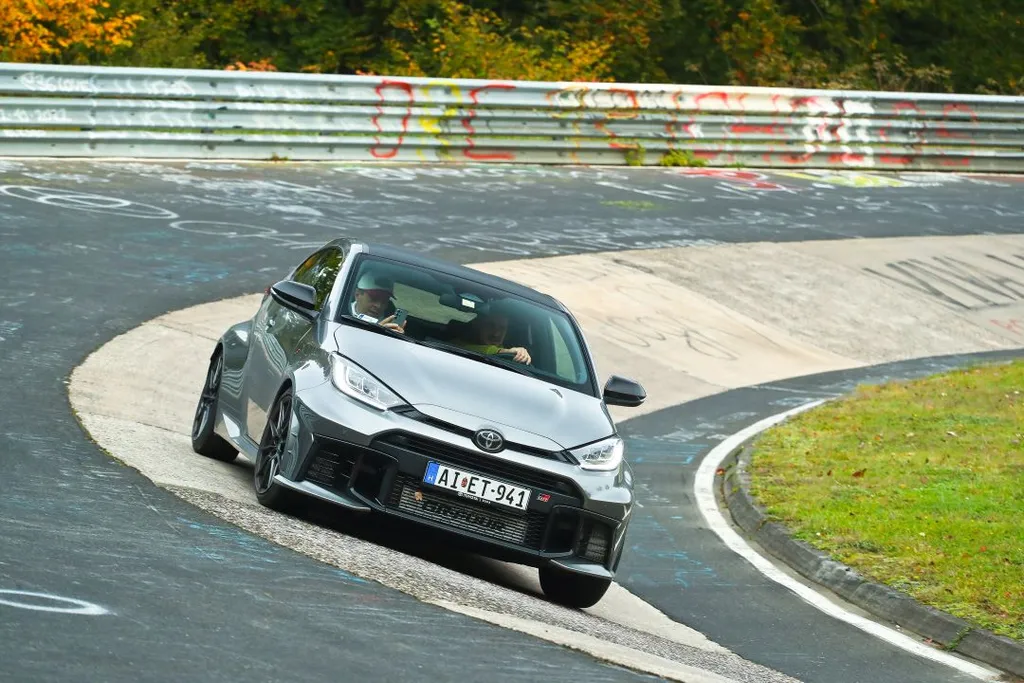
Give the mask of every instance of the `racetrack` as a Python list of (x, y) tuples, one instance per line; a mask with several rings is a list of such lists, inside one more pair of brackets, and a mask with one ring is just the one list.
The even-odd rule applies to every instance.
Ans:
[[(16, 548), (0, 567), (0, 588), (36, 590), (97, 602), (115, 614), (96, 618), (14, 610), (0, 653), (28, 676), (48, 678), (89, 658), (113, 681), (132, 674), (131, 660), (147, 662), (153, 681), (193, 668), (211, 679), (230, 678), (236, 666), (267, 666), (270, 679), (291, 668), (314, 680), (342, 665), (372, 681), (416, 670), (439, 679), (492, 675), (494, 652), (519, 652), (499, 677), (535, 679), (565, 666), (586, 667), (597, 680), (624, 680), (628, 674), (539, 641), (433, 607), (271, 545), (185, 505), (109, 460), (82, 439), (67, 410), (60, 379), (104, 341), (164, 312), (262, 289), (307, 250), (341, 231), (428, 249), (472, 263), (501, 258), (687, 244), (701, 248), (587, 257), (578, 264), (499, 263), (485, 266), (557, 291), (574, 310), (586, 304), (585, 285), (563, 274), (596, 271), (616, 279), (611, 289), (656, 277), (711, 341), (678, 352), (696, 333), (629, 345), (616, 309), (588, 312), (598, 337), (603, 373), (630, 362), (652, 391), (651, 410), (714, 392), (718, 413), (700, 403), (627, 422), (646, 511), (631, 530), (634, 547), (619, 582), (670, 615), (747, 658), (805, 680), (958, 680), (956, 673), (908, 656), (812, 611), (729, 560), (686, 509), (688, 467), (732, 425), (750, 422), (769, 407), (724, 389), (800, 374), (909, 357), (1020, 345), (1013, 285), (987, 290), (951, 275), (993, 270), (1009, 278), (1021, 243), (1012, 237), (905, 243), (826, 243), (790, 245), (724, 246), (743, 241), (831, 240), (854, 236), (1019, 234), (1024, 217), (1019, 181), (916, 176), (908, 180), (836, 175), (808, 179), (777, 176), (680, 177), (676, 171), (578, 171), (543, 169), (444, 169), (158, 166), (115, 162), (79, 165), (38, 163), (6, 165), (0, 198), (6, 280), (0, 304), (5, 379), (25, 389), (4, 397), (6, 475), (1, 509)], [(843, 284), (813, 306), (798, 295), (842, 266), (892, 296), (842, 310), (826, 306)], [(154, 386), (163, 392), (142, 421), (165, 432), (169, 450), (184, 431), (171, 408), (190, 403), (188, 378), (168, 371)], [(734, 657), (678, 642), (660, 653), (744, 680), (767, 680), (771, 674)], [(384, 547), (383, 552), (417, 552), (428, 557), (400, 588), (429, 599), (439, 554), (430, 548)], [(442, 665), (431, 630), (465, 642), (458, 672)], [(460, 558), (448, 563), (472, 574), (466, 586), (492, 577), (489, 564)], [(337, 542), (323, 528), (303, 526), (310, 555)], [(184, 495), (230, 519), (232, 506), (192, 491)], [(380, 666), (370, 644), (383, 637), (402, 641)], [(299, 649), (273, 635), (312, 627), (315, 632)], [(789, 399), (841, 390), (843, 384), (811, 382)], [(154, 352), (189, 335), (172, 329), (150, 339)], [(153, 367), (140, 365), (105, 374), (124, 384)], [(201, 328), (214, 330), (230, 313), (213, 308)], [(325, 659), (320, 645), (340, 638), (348, 644)], [(94, 619), (87, 632), (74, 628), (67, 619)], [(527, 610), (528, 620), (551, 619), (550, 614)], [(234, 522), (254, 514), (236, 506)], [(297, 531), (276, 539), (294, 546)], [(637, 631), (635, 645), (656, 642)], [(774, 349), (776, 363), (761, 362)]]

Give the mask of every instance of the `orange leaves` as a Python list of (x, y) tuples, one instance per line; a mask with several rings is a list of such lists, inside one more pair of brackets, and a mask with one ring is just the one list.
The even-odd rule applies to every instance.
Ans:
[(131, 36), (142, 17), (137, 14), (109, 13), (109, 3), (99, 0), (3, 0), (0, 4), (0, 59), (19, 62), (37, 62), (63, 60), (69, 51), (79, 48), (107, 55), (119, 47), (131, 45)]
[[(239, 61), (225, 67), (225, 70), (232, 71), (247, 71), (270, 72), (274, 72), (278, 71), (275, 65), (268, 59), (264, 58), (256, 61), (250, 61), (246, 63)], [(311, 67), (305, 67), (302, 71), (315, 71), (316, 67), (315, 65)]]

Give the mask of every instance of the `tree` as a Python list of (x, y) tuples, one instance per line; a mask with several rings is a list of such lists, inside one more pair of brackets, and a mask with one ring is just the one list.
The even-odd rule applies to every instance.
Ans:
[(367, 63), (366, 71), (396, 75), (462, 78), (545, 80), (553, 81), (568, 80), (600, 81), (611, 79), (610, 47), (594, 39), (575, 40), (566, 31), (526, 25), (512, 26), (491, 10), (473, 8), (456, 0), (440, 0), (433, 2), (411, 1), (398, 3), (386, 21), (392, 32), (383, 42), (381, 56)]
[(130, 46), (133, 32), (141, 19), (140, 15), (111, 11), (110, 4), (104, 0), (1, 0), (0, 5), (0, 60), (19, 62), (87, 62), (110, 57), (116, 51)]

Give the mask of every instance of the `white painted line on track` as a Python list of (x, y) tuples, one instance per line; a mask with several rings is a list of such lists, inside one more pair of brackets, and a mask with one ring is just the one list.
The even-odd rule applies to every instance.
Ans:
[(110, 614), (109, 610), (93, 603), (82, 600), (55, 595), (47, 593), (6, 589), (2, 589), (0, 593), (0, 606), (5, 606), (35, 611), (69, 614), (97, 616)]
[(699, 467), (694, 480), (694, 491), (698, 508), (712, 531), (717, 534), (724, 544), (747, 561), (768, 578), (790, 590), (809, 604), (830, 616), (862, 630), (908, 652), (953, 668), (965, 674), (987, 681), (1000, 681), (1000, 673), (945, 652), (937, 650), (899, 631), (847, 610), (813, 588), (804, 584), (781, 570), (770, 560), (756, 551), (733, 528), (719, 509), (714, 487), (716, 472), (728, 455), (748, 439), (792, 416), (823, 404), (826, 400), (816, 400), (763, 419), (730, 436), (710, 451)]

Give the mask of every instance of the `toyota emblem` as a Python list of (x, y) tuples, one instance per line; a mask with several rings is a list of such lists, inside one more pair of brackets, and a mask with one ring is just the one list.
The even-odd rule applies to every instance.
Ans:
[(504, 439), (500, 433), (491, 429), (483, 429), (475, 433), (474, 438), (474, 443), (482, 450), (486, 452), (493, 453), (501, 451), (504, 447)]

